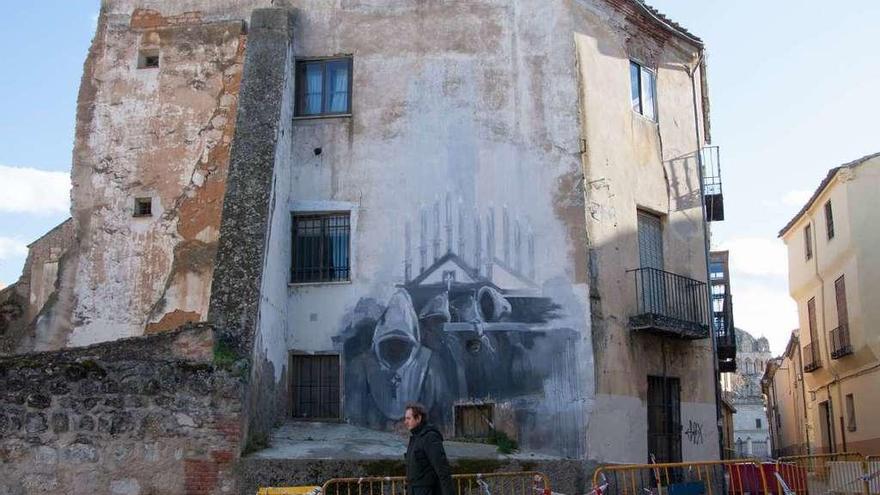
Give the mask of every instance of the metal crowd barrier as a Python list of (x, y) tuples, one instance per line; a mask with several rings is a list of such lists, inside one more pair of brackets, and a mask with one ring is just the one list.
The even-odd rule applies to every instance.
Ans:
[[(508, 472), (484, 474), (457, 474), (452, 476), (456, 495), (551, 495), (551, 486), (549, 478), (543, 473), (531, 471), (529, 472)], [(361, 478), (338, 478), (327, 480), (321, 488), (321, 495), (407, 495), (405, 477), (363, 477)]]
[(838, 453), (834, 454), (819, 454), (779, 457), (776, 462), (776, 470), (779, 474), (777, 482), (777, 486), (783, 491), (783, 482), (793, 494), (802, 495), (806, 494), (823, 495), (830, 493), (841, 494), (865, 494), (870, 493), (864, 478), (866, 474), (865, 458), (858, 453)]
[(593, 495), (747, 495), (761, 493), (770, 493), (764, 470), (758, 460), (748, 459), (735, 460), (603, 466), (595, 470), (593, 478)]
[(880, 455), (873, 455), (871, 456), (867, 456), (865, 460), (865, 475), (868, 487), (868, 491), (871, 495), (880, 494)]

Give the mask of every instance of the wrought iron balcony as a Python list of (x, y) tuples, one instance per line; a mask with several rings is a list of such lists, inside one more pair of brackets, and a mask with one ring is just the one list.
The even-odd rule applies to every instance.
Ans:
[(720, 168), (720, 148), (717, 146), (706, 146), (701, 149), (701, 159), (703, 166), (703, 190), (707, 220), (711, 221), (724, 221), (724, 207), (722, 185)]
[(632, 329), (663, 335), (689, 339), (700, 339), (709, 337), (707, 312), (708, 298), (706, 283), (662, 270), (654, 268), (641, 268), (626, 271), (633, 274), (636, 292), (636, 312), (629, 319), (629, 324)]
[(848, 324), (844, 323), (830, 332), (832, 348), (831, 351), (831, 355), (832, 359), (837, 359), (847, 355), (852, 354), (852, 347), (851, 345)]
[(715, 334), (717, 354), (719, 362), (733, 360), (733, 368), (734, 372), (736, 368), (735, 361), (737, 348), (732, 313), (732, 304), (730, 294), (727, 293), (723, 294), (713, 294), (713, 325)]
[(803, 352), (802, 356), (803, 362), (803, 367), (805, 372), (811, 372), (820, 368), (821, 364), (818, 347), (813, 344), (815, 343), (810, 343), (803, 347)]

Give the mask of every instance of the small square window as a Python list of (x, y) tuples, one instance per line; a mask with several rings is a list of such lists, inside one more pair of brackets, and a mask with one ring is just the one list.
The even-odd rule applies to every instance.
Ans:
[(138, 69), (154, 68), (158, 68), (159, 66), (160, 59), (158, 51), (152, 50), (140, 51), (138, 57)]
[(631, 61), (630, 66), (631, 98), (631, 105), (633, 110), (638, 113), (653, 121), (657, 122), (656, 93), (656, 76), (654, 71), (643, 66), (637, 62)]
[(337, 213), (307, 214), (294, 213), (292, 219), (293, 227), (292, 272), (291, 279), (292, 283), (339, 282), (350, 280), (350, 212)]
[(152, 198), (146, 197), (141, 198), (135, 198), (134, 215), (135, 217), (139, 217), (152, 216)]
[(307, 117), (327, 115), (345, 115), (351, 113), (352, 65), (352, 58), (340, 58), (334, 59), (297, 61), (296, 66), (296, 117)]
[(755, 421), (755, 425), (756, 429), (761, 429), (762, 427), (762, 422), (760, 418), (756, 418)]

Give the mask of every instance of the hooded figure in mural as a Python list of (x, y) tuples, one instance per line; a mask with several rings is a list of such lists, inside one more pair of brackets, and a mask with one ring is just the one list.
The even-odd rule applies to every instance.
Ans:
[(409, 294), (404, 290), (398, 290), (390, 299), (386, 308), (376, 324), (370, 349), (352, 360), (349, 377), (358, 384), (353, 395), (347, 398), (347, 409), (371, 426), (382, 427), (402, 419), (408, 402), (418, 401), (425, 405), (429, 410), (439, 405), (438, 396), (445, 393), (446, 389), (440, 364), (434, 352), (422, 343), (420, 336), (419, 321)]

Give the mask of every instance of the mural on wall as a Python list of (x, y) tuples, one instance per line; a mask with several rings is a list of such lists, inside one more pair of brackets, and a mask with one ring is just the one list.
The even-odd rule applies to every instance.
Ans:
[[(345, 363), (345, 416), (348, 421), (378, 429), (389, 429), (403, 418), (405, 403), (418, 400), (427, 406), (432, 421), (451, 429), (455, 404), (484, 403), (504, 404), (513, 413), (520, 428), (541, 422), (542, 412), (556, 401), (575, 402), (577, 378), (574, 347), (578, 335), (557, 299), (575, 300), (568, 279), (560, 276), (538, 283), (535, 261), (535, 236), (522, 218), (510, 216), (506, 207), (502, 210), (501, 250), (495, 250), (495, 212), (491, 206), (485, 214), (466, 219), (461, 209), (454, 216), (449, 199), (441, 209), (439, 200), (419, 214), (418, 275), (413, 273), (412, 225), (405, 224), (403, 281), (386, 301), (363, 297), (349, 314), (340, 337)], [(441, 210), (445, 210), (446, 225), (441, 225)]]

